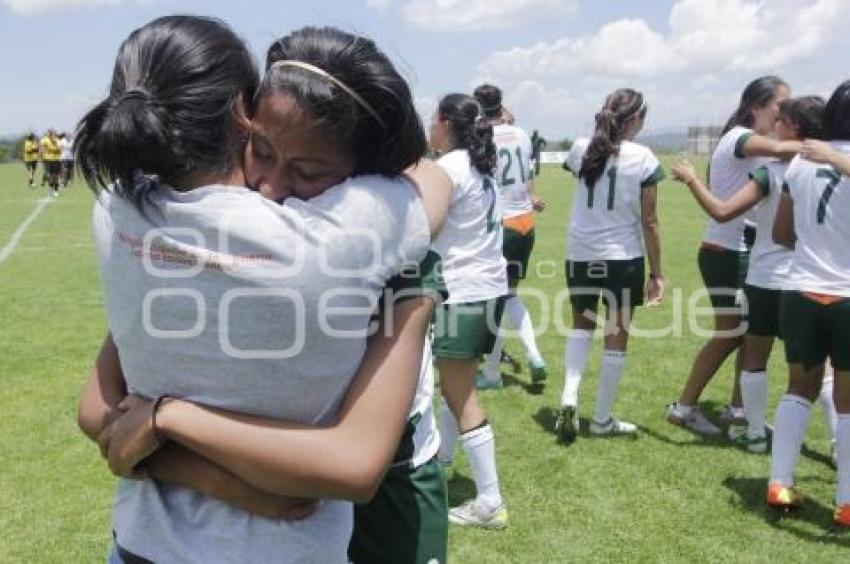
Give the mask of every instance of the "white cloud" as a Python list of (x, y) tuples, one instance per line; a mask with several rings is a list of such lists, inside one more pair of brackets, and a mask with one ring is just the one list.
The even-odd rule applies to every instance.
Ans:
[(82, 8), (95, 6), (114, 5), (118, 5), (131, 2), (140, 3), (147, 0), (0, 0), (14, 14), (26, 16), (72, 8)]
[[(432, 31), (459, 32), (510, 28), (529, 21), (574, 10), (577, 5), (577, 0), (409, 0), (400, 7), (404, 19), (417, 27)], [(393, 0), (367, 0), (368, 5), (384, 10)]]
[(470, 87), (487, 80), (504, 88), (506, 102), (522, 122), (550, 125), (556, 131), (587, 133), (587, 123), (608, 92), (623, 85), (638, 88), (647, 93), (651, 108), (649, 127), (721, 122), (732, 109), (742, 86), (758, 74), (785, 74), (793, 68), (799, 76), (809, 76), (815, 67), (837, 84), (843, 72), (834, 62), (846, 59), (847, 53), (830, 53), (829, 49), (842, 38), (838, 35), (850, 27), (850, 1), (840, 0), (676, 0), (669, 13), (669, 30), (659, 31), (641, 19), (621, 19), (607, 23), (593, 33), (497, 51), (480, 63)]

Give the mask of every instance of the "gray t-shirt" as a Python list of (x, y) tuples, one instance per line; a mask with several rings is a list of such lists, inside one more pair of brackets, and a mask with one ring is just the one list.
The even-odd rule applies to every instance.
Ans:
[[(109, 325), (116, 343), (129, 391), (149, 397), (168, 394), (235, 411), (319, 425), (331, 421), (363, 356), (371, 312), (387, 279), (409, 264), (421, 261), (430, 245), (427, 220), (415, 189), (406, 181), (371, 176), (354, 178), (309, 201), (290, 199), (281, 206), (243, 188), (211, 186), (181, 193), (163, 186), (143, 216), (122, 199), (106, 191), (94, 208), (94, 226)], [(353, 515), (349, 502), (325, 500), (312, 517), (294, 523), (255, 517), (195, 491), (149, 480), (120, 481), (114, 504), (114, 527), (120, 547), (156, 562), (345, 562)]]

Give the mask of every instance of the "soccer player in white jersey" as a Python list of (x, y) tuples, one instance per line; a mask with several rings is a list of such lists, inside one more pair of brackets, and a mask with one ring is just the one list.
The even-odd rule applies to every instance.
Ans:
[[(824, 363), (829, 357), (835, 371), (834, 395), (837, 414), (836, 447), (838, 478), (834, 519), (839, 526), (850, 527), (850, 252), (850, 224), (846, 219), (850, 214), (850, 180), (833, 166), (815, 163), (798, 156), (791, 163), (785, 175), (785, 185), (774, 227), (774, 238), (778, 242), (794, 249), (787, 291), (782, 298), (782, 324), (789, 367), (789, 387), (777, 407), (773, 450), (767, 500), (770, 505), (786, 508), (801, 504), (801, 497), (793, 487), (793, 472), (808, 422), (812, 400), (819, 386)], [(839, 86), (829, 100), (824, 111), (823, 138), (839, 153), (850, 155), (850, 80)]]
[[(715, 333), (696, 355), (686, 384), (677, 401), (667, 407), (667, 421), (697, 433), (712, 436), (721, 434), (721, 429), (707, 419), (697, 405), (703, 390), (729, 355), (740, 348), (743, 341), (742, 316), (736, 299), (746, 277), (750, 245), (755, 234), (753, 223), (747, 228), (747, 218), (741, 216), (722, 224), (710, 218), (698, 253), (698, 263), (714, 312)], [(772, 133), (781, 101), (789, 97), (790, 91), (786, 83), (776, 76), (765, 76), (752, 81), (743, 91), (739, 105), (728, 121), (710, 162), (709, 183), (711, 192), (726, 201), (747, 183), (751, 172), (766, 163), (768, 157), (791, 158), (800, 148), (799, 141), (777, 141), (768, 137)], [(745, 424), (737, 381), (741, 371), (743, 358), (739, 350), (735, 368), (735, 384), (725, 418), (740, 424)], [(744, 385), (762, 386), (761, 376), (757, 376)]]
[[(497, 86), (485, 84), (475, 89), (474, 96), (481, 106), (485, 116), (493, 123), (494, 133), (493, 140), (497, 150), (498, 162), (495, 178), (499, 188), (499, 201), (503, 231), (503, 253), (506, 259), (510, 295), (505, 304), (505, 315), (519, 335), (525, 351), (533, 384), (542, 384), (546, 378), (546, 364), (538, 348), (532, 320), (526, 307), (516, 292), (517, 286), (526, 276), (535, 238), (534, 212), (544, 211), (545, 203), (536, 193), (533, 172), (532, 156), (533, 150), (530, 138), (524, 130), (506, 120), (506, 110), (502, 104), (502, 92)], [(493, 350), (488, 356), (478, 384), (479, 389), (483, 389), (502, 386), (499, 367), (505, 340), (500, 331)]]
[[(767, 365), (775, 337), (781, 337), (779, 318), (781, 289), (786, 285), (792, 253), (784, 247), (773, 242), (771, 229), (758, 229), (751, 253), (744, 292), (747, 302), (747, 331), (744, 338), (742, 382), (741, 386), (743, 405), (747, 421), (747, 429), (736, 438), (737, 442), (751, 452), (764, 453), (768, 447), (765, 429), (768, 395)], [(725, 201), (711, 193), (699, 179), (692, 165), (686, 161), (678, 163), (672, 169), (674, 178), (686, 184), (703, 209), (715, 220), (721, 224), (734, 219), (754, 208), (756, 212), (755, 219), (760, 226), (773, 226), (788, 161), (772, 160), (750, 173), (748, 182)], [(775, 128), (776, 138), (781, 142), (820, 137), (824, 100), (816, 95), (784, 100), (780, 105)], [(828, 426), (831, 430), (834, 410), (831, 393), (820, 394)]]
[(432, 245), (432, 251), (439, 255), (442, 265), (442, 275), (449, 297), (436, 311), (433, 350), (439, 374), (442, 395), (449, 409), (441, 412), (440, 432), (441, 438), (440, 459), (448, 463), (453, 457), (454, 435), (458, 435), (469, 461), (476, 488), (476, 497), (450, 510), (449, 521), (457, 525), (502, 528), (507, 525), (507, 511), (500, 492), (495, 456), (494, 433), (477, 398), (474, 384), (477, 366), (483, 354), (491, 353), (499, 324), (507, 288), (506, 262), (502, 254), (502, 238), (497, 189), (492, 174), (496, 165), (496, 151), (492, 140), (493, 128), (481, 113), (479, 105), (471, 96), (457, 93), (445, 96), (440, 102), (431, 122), (430, 144), (441, 156), (437, 162), (453, 180), (454, 190), (450, 212), (443, 228)]
[[(609, 95), (596, 117), (596, 129), (592, 138), (576, 139), (565, 163), (578, 179), (573, 198), (567, 243), (566, 275), (572, 309), (573, 327), (565, 343), (565, 384), (555, 428), (559, 440), (566, 442), (575, 439), (578, 429), (577, 407), (579, 386), (591, 347), (600, 295), (606, 304), (607, 316), (595, 409), (590, 424), (590, 434), (598, 436), (635, 433), (637, 429), (634, 424), (613, 418), (611, 412), (625, 367), (630, 321), (636, 306), (644, 304), (644, 292), (651, 305), (657, 303), (663, 298), (664, 280), (661, 268), (661, 251), (659, 227), (656, 211), (657, 185), (664, 177), (664, 172), (651, 150), (632, 141), (643, 127), (647, 109), (644, 95), (632, 89), (620, 89)], [(644, 254), (649, 261), (649, 277), (645, 287)]]

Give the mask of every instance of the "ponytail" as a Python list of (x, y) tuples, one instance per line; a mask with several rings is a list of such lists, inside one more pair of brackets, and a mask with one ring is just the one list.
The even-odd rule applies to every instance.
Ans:
[(609, 157), (618, 153), (624, 128), (630, 118), (637, 114), (643, 119), (647, 110), (643, 95), (633, 89), (621, 89), (614, 92), (607, 97), (604, 106), (595, 116), (596, 125), (594, 134), (586, 150), (578, 175), (588, 187), (593, 187), (598, 179), (602, 176)]
[(440, 118), (449, 122), (452, 134), (454, 149), (466, 149), (473, 165), (482, 175), (492, 175), (497, 163), (496, 149), (493, 140), (493, 127), (491, 122), (482, 115), (481, 108), (474, 98), (464, 94), (457, 93), (445, 96), (439, 103), (438, 112)]
[(141, 211), (162, 181), (176, 186), (189, 175), (207, 176), (225, 173), (235, 162), (239, 140), (235, 114), (237, 104), (251, 101), (259, 80), (252, 56), (243, 42), (223, 23), (214, 19), (191, 16), (169, 16), (159, 18), (132, 32), (120, 47), (113, 73), (109, 96), (86, 114), (76, 128), (74, 151), (84, 176), (95, 193), (114, 183), (114, 191)]
[[(83, 176), (95, 190), (105, 187), (114, 182), (114, 191), (141, 209), (149, 199), (160, 178), (174, 178), (187, 171), (189, 164), (188, 156), (179, 139), (168, 128), (168, 118), (147, 92), (140, 89), (127, 90), (120, 96), (103, 101), (83, 117), (77, 127), (75, 149)], [(152, 176), (145, 177), (142, 173), (147, 173)]]

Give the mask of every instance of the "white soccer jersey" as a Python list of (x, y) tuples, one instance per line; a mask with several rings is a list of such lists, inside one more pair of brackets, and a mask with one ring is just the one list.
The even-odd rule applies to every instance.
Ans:
[(410, 414), (410, 420), (414, 422), (415, 429), (413, 435), (413, 449), (411, 458), (406, 461), (399, 461), (396, 465), (407, 465), (416, 468), (427, 462), (436, 455), (440, 444), (440, 437), (436, 422), (433, 406), (434, 388), (434, 373), (432, 352), (430, 340), (427, 336), (424, 342), (422, 362), (416, 392)]
[[(727, 200), (749, 181), (749, 173), (770, 161), (768, 157), (745, 157), (742, 152), (743, 145), (754, 132), (750, 129), (740, 126), (736, 126), (721, 137), (710, 161), (709, 174), (710, 191), (721, 200)], [(737, 251), (746, 251), (743, 234), (747, 220), (754, 220), (754, 215), (746, 214), (727, 222), (721, 224), (710, 217), (702, 241), (724, 248)]]
[[(659, 162), (650, 149), (636, 143), (625, 141), (621, 143), (619, 154), (609, 158), (602, 174), (593, 187), (589, 188), (583, 179), (578, 180), (573, 197), (570, 225), (567, 235), (566, 256), (571, 261), (617, 260), (636, 258), (644, 255), (642, 242), (640, 198), (642, 189), (660, 182), (665, 176)], [(586, 137), (574, 141), (565, 163), (575, 175), (579, 173), (584, 155), (590, 142)]]
[[(788, 289), (846, 297), (850, 297), (850, 224), (847, 220), (850, 215), (850, 180), (832, 167), (813, 163), (796, 156), (786, 172), (784, 189), (790, 193), (794, 204), (794, 226), (797, 238), (789, 275)], [(831, 142), (832, 147), (845, 154), (850, 154), (850, 140)]]
[(494, 127), (494, 143), (497, 149), (498, 161), (496, 176), (496, 180), (499, 186), (500, 203), (502, 218), (509, 218), (533, 212), (533, 206), (528, 191), (528, 185), (533, 177), (533, 164), (531, 160), (532, 148), (530, 139), (526, 132), (520, 128), (512, 125), (501, 124)]
[(440, 232), (430, 247), (441, 257), (443, 278), (450, 297), (444, 303), (459, 303), (486, 300), (507, 294), (506, 262), (502, 253), (502, 232), (495, 184), (492, 178), (480, 174), (472, 165), (467, 150), (453, 150), (436, 161), (453, 180), (453, 192), (450, 212)]
[(786, 288), (792, 253), (786, 248), (773, 242), (772, 229), (781, 194), (785, 174), (789, 163), (780, 161), (772, 161), (753, 171), (750, 175), (762, 191), (764, 198), (756, 208), (755, 220), (762, 228), (758, 229), (754, 245), (751, 252), (746, 283), (757, 287), (777, 290)]

